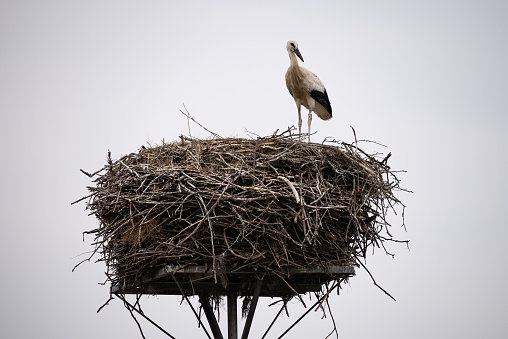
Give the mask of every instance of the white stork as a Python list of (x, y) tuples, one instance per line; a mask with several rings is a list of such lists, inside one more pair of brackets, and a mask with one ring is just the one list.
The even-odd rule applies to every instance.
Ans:
[(289, 40), (286, 47), (290, 58), (290, 65), (285, 76), (287, 88), (294, 99), (298, 109), (298, 121), (299, 133), (301, 136), (301, 127), (302, 123), (301, 112), (301, 105), (303, 105), (309, 110), (308, 117), (308, 128), (309, 132), (308, 137), (310, 143), (310, 130), (312, 118), (312, 112), (315, 112), (322, 120), (329, 120), (332, 116), (332, 108), (324, 85), (316, 75), (305, 68), (298, 65), (297, 56), (304, 62), (296, 41)]

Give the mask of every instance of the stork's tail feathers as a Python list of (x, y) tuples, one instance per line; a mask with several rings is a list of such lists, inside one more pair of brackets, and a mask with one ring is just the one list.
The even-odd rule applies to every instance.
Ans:
[(324, 120), (328, 120), (332, 118), (331, 107), (329, 111), (323, 107), (320, 103), (316, 102), (314, 110), (313, 110), (320, 119)]

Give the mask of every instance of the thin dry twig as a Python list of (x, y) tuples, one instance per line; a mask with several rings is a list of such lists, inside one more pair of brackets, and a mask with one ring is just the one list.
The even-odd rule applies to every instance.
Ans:
[(189, 120), (191, 120), (199, 126), (214, 136), (216, 138), (221, 139), (223, 138), (219, 135), (211, 131), (202, 125), (192, 117), (192, 116), (187, 109), (185, 105), (186, 104), (183, 104), (185, 111), (184, 113), (181, 109), (180, 112), (187, 117), (188, 121), (189, 136), (190, 135), (191, 135), (190, 131), (190, 127)]

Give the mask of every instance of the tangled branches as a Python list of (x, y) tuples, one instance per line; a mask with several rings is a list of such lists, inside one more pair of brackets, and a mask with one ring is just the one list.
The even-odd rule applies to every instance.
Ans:
[(289, 130), (284, 133), (255, 139), (234, 138), (202, 140), (182, 136), (180, 141), (155, 147), (142, 147), (138, 153), (129, 154), (115, 161), (109, 160), (103, 169), (93, 174), (95, 186), (88, 187), (90, 193), (87, 208), (101, 221), (98, 228), (88, 232), (95, 235), (96, 252), (107, 265), (109, 279), (113, 285), (131, 284), (142, 276), (165, 265), (205, 265), (220, 277), (226, 267), (234, 269), (249, 268), (272, 272), (281, 277), (288, 276), (288, 268), (342, 265), (355, 265), (371, 246), (381, 247), (391, 236), (388, 230), (387, 212), (400, 202), (393, 193), (400, 190), (398, 179), (383, 159), (367, 154), (351, 144), (332, 142), (326, 144), (302, 143)]

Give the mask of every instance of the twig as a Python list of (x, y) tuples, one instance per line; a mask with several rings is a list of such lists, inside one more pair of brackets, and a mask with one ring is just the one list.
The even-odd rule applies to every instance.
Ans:
[(109, 304), (110, 301), (114, 299), (111, 295), (110, 298), (98, 309), (96, 313), (99, 313), (105, 306)]
[(128, 309), (131, 315), (137, 324), (143, 338), (145, 338), (143, 332), (139, 323), (132, 312), (132, 310), (136, 311), (136, 312), (165, 334), (171, 338), (176, 339), (176, 338), (166, 331), (152, 320), (143, 313), (134, 307), (134, 306), (127, 302), (127, 301), (124, 297), (119, 294), (115, 294), (118, 298), (124, 302), (124, 306)]
[(278, 176), (278, 179), (280, 179), (287, 183), (290, 187), (295, 197), (296, 203), (299, 204), (300, 204), (300, 198), (296, 189), (289, 179), (283, 176)]
[(376, 287), (377, 287), (381, 290), (392, 299), (395, 301), (397, 300), (389, 293), (383, 288), (379, 285), (378, 285), (373, 276), (364, 264), (359, 260), (356, 261), (367, 271), (367, 272), (371, 278), (371, 279)]
[[(195, 123), (206, 131), (213, 135), (214, 137), (219, 139), (223, 139), (221, 136), (211, 131), (202, 125), (194, 119), (188, 111), (184, 104), (183, 104), (185, 111), (184, 113), (181, 109), (180, 112)], [(190, 134), (190, 126), (189, 128), (189, 136)]]
[(132, 311), (132, 310), (136, 310), (138, 313), (142, 315), (143, 314), (138, 311), (137, 311), (135, 307), (127, 303), (124, 298), (124, 305), (128, 310), (131, 316), (135, 322), (138, 328), (143, 339), (146, 339), (141, 326), (137, 319)]
[(326, 299), (326, 302), (329, 313), (332, 320), (333, 325), (333, 329), (330, 334), (326, 337), (325, 338), (325, 339), (329, 338), (335, 331), (337, 339), (339, 338), (339, 334), (338, 333), (337, 328), (329, 302), (327, 297)]

